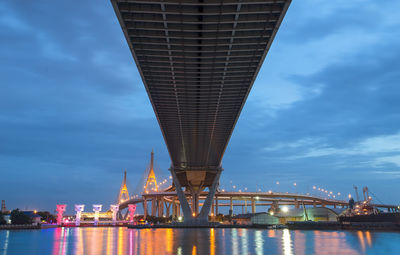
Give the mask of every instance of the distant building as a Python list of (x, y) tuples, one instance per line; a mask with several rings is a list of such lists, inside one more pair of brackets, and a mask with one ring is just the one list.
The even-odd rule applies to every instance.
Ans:
[(37, 214), (33, 211), (22, 211), (22, 213), (26, 215), (27, 216), (28, 216), (32, 219), (32, 223), (35, 224), (40, 224), (41, 222), (41, 216)]
[(8, 211), (7, 211), (5, 203), (5, 200), (2, 200), (1, 205), (1, 213), (3, 214), (7, 214), (10, 212)]
[(284, 224), (290, 221), (304, 221), (308, 220), (315, 221), (337, 221), (337, 216), (345, 209), (334, 209), (323, 207), (314, 207), (312, 208), (306, 208), (306, 214), (303, 208), (289, 208), (287, 212), (280, 211), (279, 213), (275, 213), (275, 216), (279, 218), (279, 223)]
[(279, 218), (272, 216), (265, 212), (259, 212), (261, 213), (256, 213), (240, 214), (233, 217), (232, 216), (232, 220), (237, 223), (235, 224), (246, 225), (270, 225), (279, 224)]
[(274, 225), (279, 224), (279, 218), (271, 215), (267, 213), (255, 213), (251, 218), (251, 223), (254, 225)]
[(323, 207), (314, 207), (312, 208), (306, 208), (306, 214), (303, 208), (290, 208), (285, 212), (281, 211), (272, 215), (268, 213), (264, 212), (256, 213), (240, 214), (232, 217), (232, 219), (236, 224), (245, 225), (266, 225), (285, 224), (290, 221), (304, 221), (308, 220), (315, 221), (337, 221), (337, 216), (345, 209), (334, 209)]

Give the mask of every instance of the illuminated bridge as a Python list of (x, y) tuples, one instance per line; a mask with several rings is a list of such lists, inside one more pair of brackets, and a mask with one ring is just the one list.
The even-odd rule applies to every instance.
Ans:
[[(222, 169), (221, 161), (231, 135), (247, 97), (287, 10), (290, 4), (290, 0), (151, 0), (111, 0), (115, 11), (139, 71), (160, 125), (172, 162), (170, 169), (185, 219), (190, 222), (206, 222)], [(199, 195), (207, 187), (210, 191), (199, 213)], [(192, 195), (192, 209), (186, 199), (182, 187)]]

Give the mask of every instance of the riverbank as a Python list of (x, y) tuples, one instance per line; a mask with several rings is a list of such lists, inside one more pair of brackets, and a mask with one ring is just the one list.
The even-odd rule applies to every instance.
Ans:
[(26, 224), (20, 225), (15, 225), (7, 224), (5, 225), (0, 225), (0, 230), (16, 230), (33, 229), (41, 229), (41, 226), (39, 225)]
[(144, 225), (129, 225), (126, 227), (133, 229), (147, 229), (170, 228), (233, 228), (256, 229), (282, 229), (286, 228), (292, 230), (358, 230), (368, 230), (391, 231), (400, 231), (400, 225), (391, 223), (360, 223), (342, 224), (338, 222), (289, 222), (286, 224), (269, 225), (241, 224), (223, 224), (201, 225), (196, 226), (192, 225), (178, 224), (166, 224)]

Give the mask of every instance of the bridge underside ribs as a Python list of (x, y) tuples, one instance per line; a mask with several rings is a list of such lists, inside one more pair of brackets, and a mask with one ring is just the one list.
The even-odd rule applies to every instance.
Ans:
[[(198, 211), (198, 191), (207, 187), (212, 187), (220, 170), (223, 156), (232, 133), (249, 93), (291, 1), (291, 0), (172, 0), (111, 0), (113, 6), (153, 107), (170, 155), (175, 176), (174, 181), (192, 193), (194, 211)], [(182, 210), (188, 210), (181, 200)]]

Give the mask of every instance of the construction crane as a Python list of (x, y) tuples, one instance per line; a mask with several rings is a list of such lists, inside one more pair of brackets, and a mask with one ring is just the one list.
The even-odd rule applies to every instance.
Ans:
[(368, 187), (366, 186), (364, 187), (363, 188), (363, 192), (364, 200), (366, 201), (370, 199)]
[(359, 201), (360, 199), (359, 200), (358, 187), (354, 185), (353, 186), (354, 190), (355, 189), (356, 198), (357, 200), (355, 201)]

